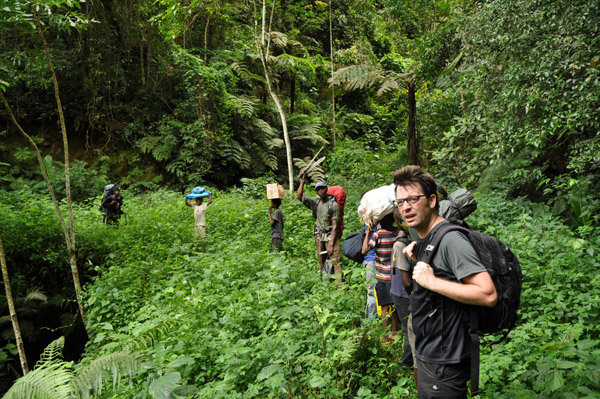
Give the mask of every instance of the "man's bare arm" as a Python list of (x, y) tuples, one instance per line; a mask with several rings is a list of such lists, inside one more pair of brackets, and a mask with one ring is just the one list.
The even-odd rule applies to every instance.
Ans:
[(462, 279), (462, 283), (446, 280), (434, 275), (433, 270), (430, 265), (423, 262), (418, 262), (413, 272), (413, 279), (423, 287), (457, 301), (465, 304), (492, 307), (497, 303), (497, 293), (490, 275), (486, 272), (475, 273)]

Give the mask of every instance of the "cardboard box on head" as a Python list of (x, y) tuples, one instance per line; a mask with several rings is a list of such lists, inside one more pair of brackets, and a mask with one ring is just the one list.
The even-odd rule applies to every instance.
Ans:
[(267, 194), (267, 198), (270, 199), (284, 199), (285, 195), (284, 189), (282, 185), (275, 183), (271, 184), (267, 184), (266, 186)]

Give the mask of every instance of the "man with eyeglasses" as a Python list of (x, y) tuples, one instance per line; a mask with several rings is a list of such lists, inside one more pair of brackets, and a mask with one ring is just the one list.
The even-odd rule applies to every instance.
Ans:
[(405, 251), (416, 263), (412, 273), (413, 286), (411, 301), (413, 329), (416, 337), (415, 348), (419, 371), (418, 399), (441, 398), (467, 398), (467, 382), (470, 377), (470, 341), (468, 321), (468, 310), (463, 304), (492, 307), (496, 303), (497, 295), (492, 279), (478, 258), (471, 244), (463, 234), (453, 231), (444, 235), (434, 256), (432, 265), (420, 261), (431, 238), (445, 221), (440, 215), (435, 181), (432, 176), (419, 166), (409, 165), (393, 172), (396, 195), (396, 204), (405, 223), (419, 234), (419, 240), (410, 244)]

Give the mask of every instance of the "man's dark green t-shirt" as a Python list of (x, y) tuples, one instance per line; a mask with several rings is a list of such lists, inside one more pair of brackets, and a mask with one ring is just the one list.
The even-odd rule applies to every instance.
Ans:
[[(325, 202), (321, 201), (319, 197), (309, 197), (305, 194), (303, 192), (301, 202), (315, 213), (316, 209), (316, 215), (315, 224), (317, 228), (324, 232), (328, 232), (332, 230), (332, 221), (334, 220), (339, 221), (340, 213), (340, 209), (334, 197), (332, 196)], [(332, 211), (330, 217), (330, 202)]]

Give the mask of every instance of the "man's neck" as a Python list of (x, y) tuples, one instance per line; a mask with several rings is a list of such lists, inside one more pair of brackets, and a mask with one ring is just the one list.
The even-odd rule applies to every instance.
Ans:
[(443, 217), (438, 214), (434, 214), (436, 215), (432, 215), (432, 217), (429, 221), (426, 226), (423, 227), (423, 229), (416, 229), (417, 232), (420, 238), (425, 238), (433, 229), (437, 225), (445, 220)]

